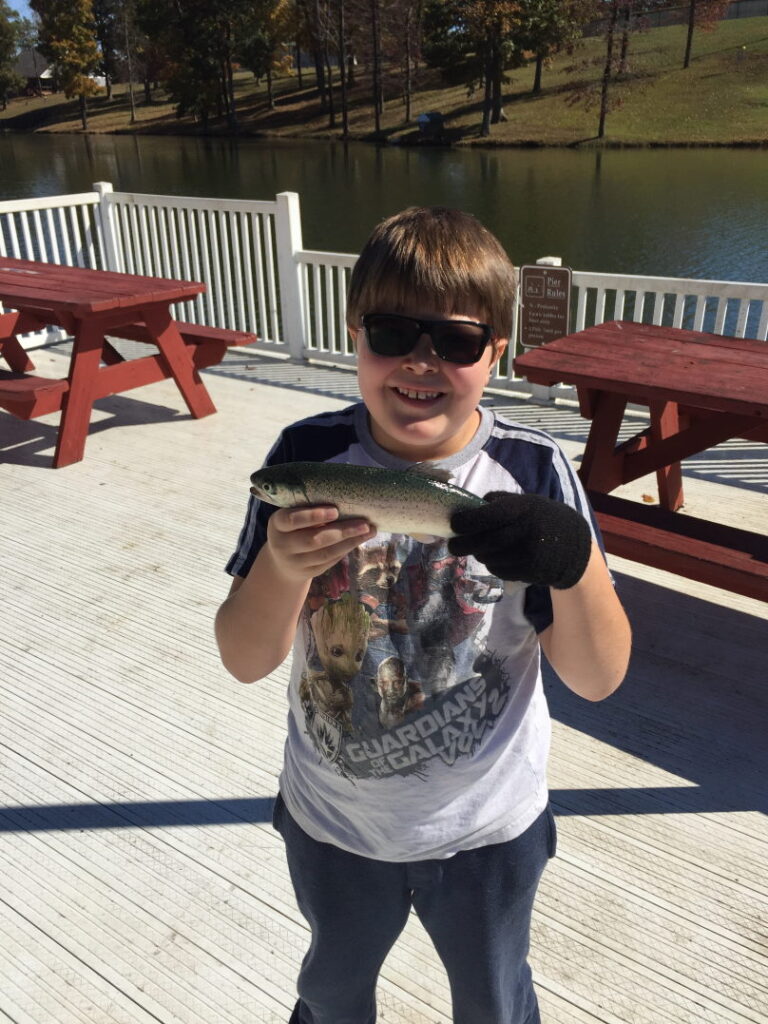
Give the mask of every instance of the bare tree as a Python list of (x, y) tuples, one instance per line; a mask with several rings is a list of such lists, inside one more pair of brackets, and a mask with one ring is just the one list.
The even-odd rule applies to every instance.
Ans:
[(687, 69), (690, 65), (694, 30), (698, 27), (706, 31), (712, 31), (723, 17), (730, 6), (729, 0), (689, 0), (688, 23), (683, 69)]

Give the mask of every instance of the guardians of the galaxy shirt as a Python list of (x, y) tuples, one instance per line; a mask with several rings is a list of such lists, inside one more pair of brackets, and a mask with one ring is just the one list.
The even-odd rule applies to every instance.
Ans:
[[(541, 684), (537, 634), (552, 622), (549, 589), (502, 582), (475, 559), (451, 556), (444, 538), (420, 542), (408, 536), (379, 533), (312, 582), (297, 628), (289, 690), (289, 718), (281, 790), (290, 813), (310, 836), (366, 856), (393, 861), (441, 858), (465, 849), (513, 838), (527, 828), (547, 804), (546, 765), (551, 727)], [(467, 448), (435, 465), (451, 474), (451, 482), (482, 496), (492, 490), (538, 493), (566, 502), (591, 519), (588, 505), (575, 474), (554, 440), (540, 431), (508, 422), (481, 408), (481, 427)], [(359, 405), (303, 420), (284, 431), (266, 462), (332, 461), (406, 469), (408, 464), (382, 450), (369, 435), (365, 407)], [(266, 536), (266, 525), (273, 508), (252, 498), (238, 546), (226, 569), (234, 575), (246, 575)]]

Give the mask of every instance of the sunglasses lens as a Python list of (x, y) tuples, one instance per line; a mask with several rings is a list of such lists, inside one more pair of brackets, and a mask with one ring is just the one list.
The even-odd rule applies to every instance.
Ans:
[(409, 354), (416, 346), (423, 330), (428, 330), (436, 354), (441, 360), (464, 365), (473, 364), (480, 359), (491, 336), (490, 328), (480, 323), (455, 321), (419, 321), (398, 315), (376, 314), (365, 314), (362, 319), (370, 349), (377, 355), (389, 357), (400, 357)]
[(408, 354), (416, 345), (419, 335), (419, 327), (415, 322), (395, 317), (390, 317), (383, 315), (367, 315), (363, 320), (370, 348), (375, 354), (383, 356), (402, 356)]
[(489, 331), (483, 325), (466, 323), (455, 323), (445, 322), (434, 326), (432, 333), (433, 344), (436, 352), (441, 359), (458, 364), (473, 364), (480, 359), (489, 339)]

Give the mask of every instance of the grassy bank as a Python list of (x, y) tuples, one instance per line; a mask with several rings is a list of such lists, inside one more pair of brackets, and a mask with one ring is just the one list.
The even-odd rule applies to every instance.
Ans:
[[(682, 69), (686, 30), (681, 25), (632, 35), (629, 73), (612, 87), (612, 97), (620, 103), (609, 115), (603, 144), (633, 146), (680, 145), (768, 145), (768, 16), (722, 22), (713, 33), (696, 32), (691, 67)], [(490, 139), (480, 138), (481, 95), (469, 96), (465, 87), (444, 88), (436, 71), (420, 70), (410, 123), (404, 123), (403, 100), (390, 89), (382, 119), (381, 139), (408, 144), (418, 139), (415, 118), (424, 111), (440, 111), (445, 117), (446, 139), (456, 145), (595, 145), (599, 110), (583, 102), (591, 90), (596, 102), (604, 43), (592, 38), (574, 55), (557, 57), (544, 72), (542, 93), (532, 96), (533, 65), (512, 72), (505, 93), (505, 121), (492, 127)], [(251, 74), (238, 73), (236, 87), (240, 135), (257, 136), (339, 138), (341, 133), (337, 96), (337, 126), (331, 127), (307, 72), (301, 90), (294, 75), (277, 80), (277, 106), (269, 110), (264, 86), (257, 86)], [(190, 119), (177, 119), (172, 106), (161, 97), (144, 106), (137, 90), (137, 122), (131, 126), (126, 87), (117, 85), (111, 102), (102, 96), (90, 101), (89, 132), (199, 133), (202, 129)], [(41, 99), (15, 99), (0, 116), (0, 131), (80, 132), (78, 105), (58, 94)], [(373, 116), (368, 97), (367, 77), (362, 70), (351, 97), (350, 138), (373, 139)], [(214, 119), (209, 126), (209, 134), (230, 134), (226, 124)]]

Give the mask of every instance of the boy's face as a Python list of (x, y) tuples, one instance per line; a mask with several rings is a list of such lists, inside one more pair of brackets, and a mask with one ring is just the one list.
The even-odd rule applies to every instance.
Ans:
[[(475, 364), (461, 365), (441, 360), (435, 353), (428, 335), (422, 334), (413, 350), (405, 356), (378, 356), (371, 351), (362, 328), (349, 330), (356, 344), (359, 387), (370, 416), (372, 436), (382, 448), (400, 457), (414, 462), (444, 458), (461, 450), (473, 437), (479, 425), (480, 417), (477, 407), (492, 367), (507, 346), (507, 339), (497, 339), (487, 345), (480, 360)], [(472, 311), (450, 314), (427, 308), (411, 308), (396, 311), (402, 315), (423, 319), (483, 321), (483, 317)]]

